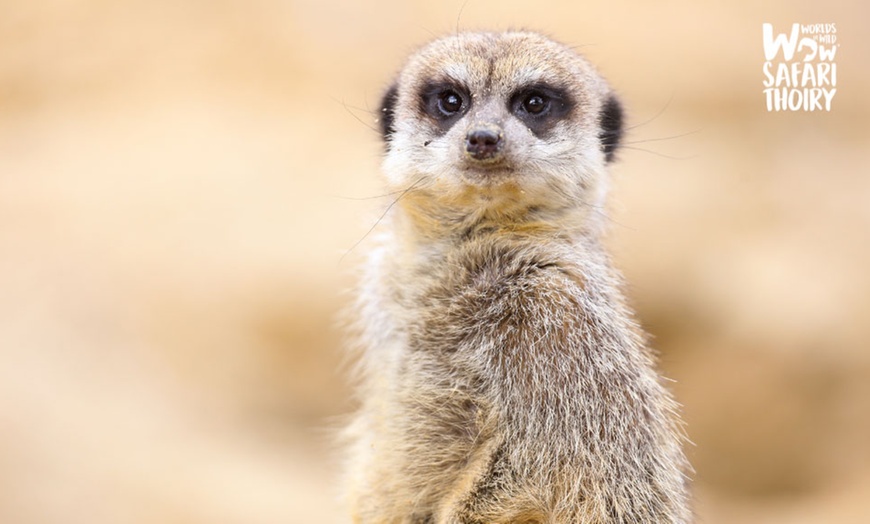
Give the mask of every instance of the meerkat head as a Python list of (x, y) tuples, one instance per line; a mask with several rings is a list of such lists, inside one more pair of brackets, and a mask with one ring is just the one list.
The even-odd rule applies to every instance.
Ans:
[(530, 31), (501, 33), (463, 33), (436, 40), (412, 56), (382, 100), (380, 125), (386, 144), (385, 172), (392, 189), (408, 190), (405, 206), (438, 214), (438, 218), (495, 217), (520, 222), (563, 211), (601, 206), (606, 186), (605, 167), (613, 158), (622, 134), (622, 108), (609, 86), (588, 62), (570, 48)]

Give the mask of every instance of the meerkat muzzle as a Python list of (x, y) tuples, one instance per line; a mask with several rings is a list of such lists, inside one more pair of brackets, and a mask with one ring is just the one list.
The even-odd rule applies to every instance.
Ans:
[(500, 159), (502, 155), (502, 150), (505, 142), (503, 130), (500, 126), (493, 124), (478, 124), (470, 128), (466, 136), (466, 153), (473, 159), (477, 161), (490, 162)]

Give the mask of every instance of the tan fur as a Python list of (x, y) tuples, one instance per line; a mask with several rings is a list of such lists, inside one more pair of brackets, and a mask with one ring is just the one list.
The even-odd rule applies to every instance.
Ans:
[[(650, 349), (620, 293), (620, 281), (600, 243), (607, 178), (598, 117), (611, 89), (586, 61), (570, 49), (532, 32), (458, 34), (433, 42), (412, 56), (398, 78), (394, 120), (384, 167), (390, 188), (403, 193), (379, 227), (378, 247), (370, 253), (355, 309), (361, 358), (360, 410), (348, 431), (351, 441), (347, 481), (354, 522), (393, 524), (602, 523), (685, 523), (691, 521), (676, 405), (657, 377)], [(541, 81), (567, 87), (575, 108), (542, 138), (510, 114), (507, 101), (518, 86)], [(418, 107), (422, 82), (446, 79), (467, 86), (471, 94), (469, 111), (448, 130), (438, 129)], [(463, 151), (469, 126), (496, 121), (503, 127), (506, 143), (501, 168), (479, 167)]]

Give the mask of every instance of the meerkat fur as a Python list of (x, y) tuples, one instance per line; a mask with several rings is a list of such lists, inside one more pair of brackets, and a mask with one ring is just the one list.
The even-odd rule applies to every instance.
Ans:
[(386, 152), (383, 167), (387, 185), (398, 197), (377, 229), (376, 247), (368, 254), (354, 307), (356, 347), (359, 353), (359, 410), (346, 432), (349, 439), (346, 482), (353, 522), (363, 524), (478, 524), (687, 523), (691, 520), (682, 434), (676, 405), (655, 370), (654, 356), (621, 293), (621, 280), (601, 244), (608, 169), (622, 135), (622, 107), (609, 85), (584, 58), (569, 48), (534, 32), (461, 33), (438, 39), (413, 54), (383, 98), (380, 121)]

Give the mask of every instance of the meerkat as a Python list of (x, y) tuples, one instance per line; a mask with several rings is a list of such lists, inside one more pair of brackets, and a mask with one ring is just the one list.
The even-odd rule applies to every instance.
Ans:
[(461, 33), (438, 39), (413, 54), (383, 98), (380, 119), (386, 152), (383, 167), (388, 187), (398, 195), (378, 227), (379, 237), (367, 260), (354, 309), (360, 361), (359, 410), (347, 431), (350, 439), (346, 486), (354, 523), (394, 524), (686, 523), (691, 521), (682, 432), (676, 405), (654, 368), (655, 358), (621, 292), (621, 279), (602, 246), (607, 170), (623, 134), (623, 108), (609, 85), (586, 60), (570, 48), (531, 31), (497, 33)]

